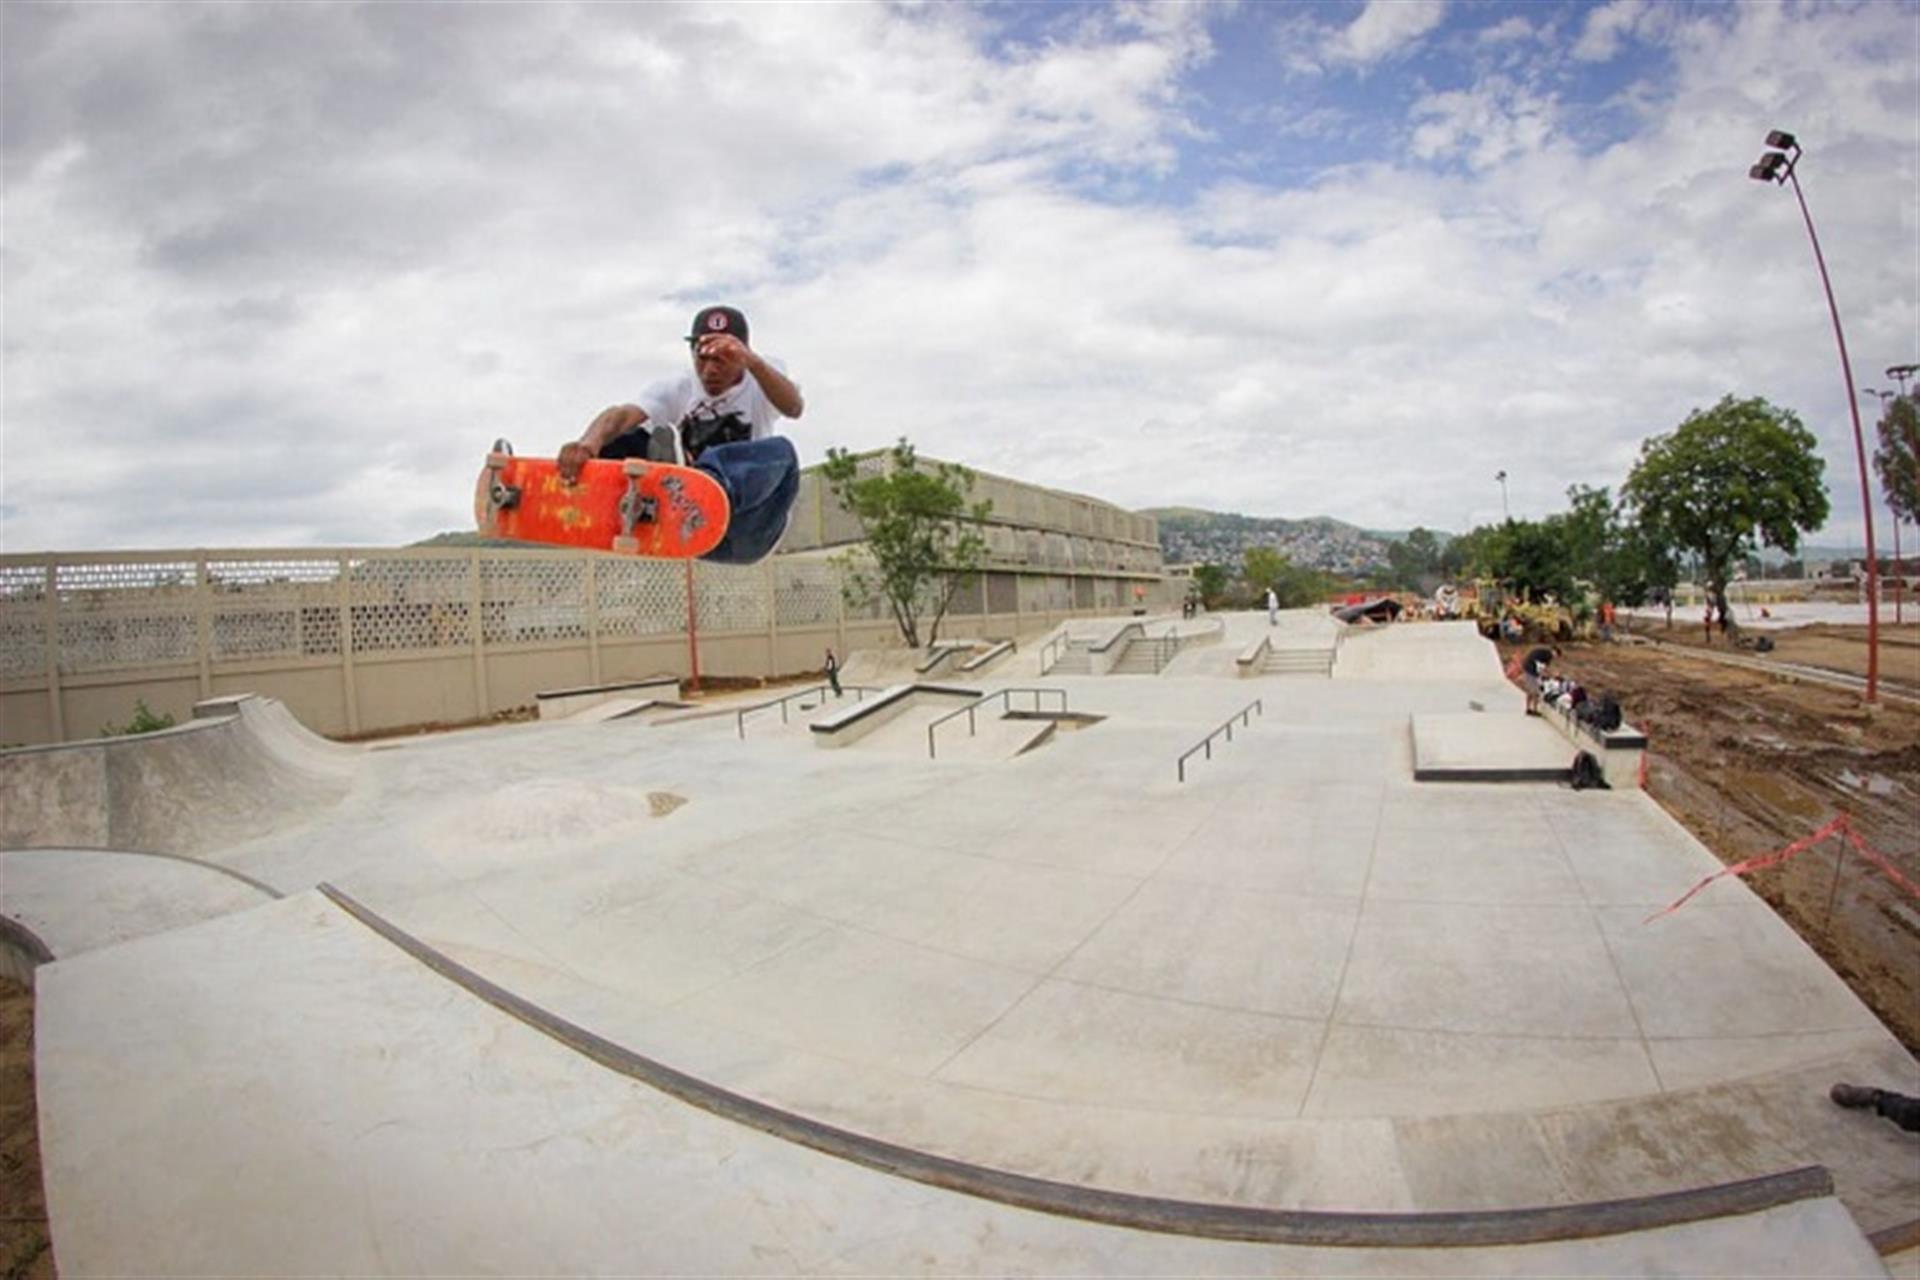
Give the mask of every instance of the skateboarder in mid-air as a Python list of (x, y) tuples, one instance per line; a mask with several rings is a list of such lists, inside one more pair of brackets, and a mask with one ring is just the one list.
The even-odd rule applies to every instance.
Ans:
[(561, 478), (571, 484), (589, 459), (643, 458), (661, 462), (682, 462), (710, 474), (726, 492), (732, 508), (725, 538), (703, 558), (724, 563), (752, 563), (770, 552), (783, 533), (798, 488), (799, 464), (793, 444), (774, 430), (779, 418), (799, 419), (804, 409), (802, 394), (777, 361), (756, 353), (749, 345), (748, 321), (737, 308), (711, 305), (696, 313), (689, 337), (692, 371), (648, 386), (635, 403), (610, 406), (591, 421), (578, 440), (563, 445), (555, 461)]

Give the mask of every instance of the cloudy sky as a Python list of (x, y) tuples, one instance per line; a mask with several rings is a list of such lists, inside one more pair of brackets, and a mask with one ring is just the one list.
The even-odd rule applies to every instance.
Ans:
[(494, 436), (550, 454), (600, 409), (683, 367), (689, 316), (710, 300), (745, 308), (759, 349), (784, 359), (809, 401), (792, 433), (805, 461), (907, 435), (926, 453), (1120, 502), (1459, 530), (1500, 516), (1503, 468), (1516, 516), (1557, 511), (1570, 483), (1619, 485), (1645, 439), (1732, 391), (1795, 409), (1822, 441), (1835, 510), (1821, 542), (1857, 539), (1861, 518), (1844, 384), (1812, 254), (1791, 192), (1746, 179), (1768, 128), (1793, 130), (1860, 384), (1920, 355), (1920, 7), (1910, 0), (1804, 4), (1397, 0), (1219, 4), (77, 4), (7, 2), (4, 22), (4, 550), (398, 544), (470, 524), (471, 477)]

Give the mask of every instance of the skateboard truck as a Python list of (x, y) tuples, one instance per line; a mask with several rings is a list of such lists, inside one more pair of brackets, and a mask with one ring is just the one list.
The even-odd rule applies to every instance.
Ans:
[(634, 535), (638, 524), (656, 522), (658, 513), (656, 499), (640, 492), (641, 478), (646, 474), (647, 464), (640, 460), (629, 460), (623, 465), (629, 488), (620, 500), (618, 508), (621, 519), (621, 533), (612, 541), (612, 550), (618, 553), (636, 554), (639, 550), (638, 540)]
[(519, 505), (523, 490), (518, 486), (506, 484), (500, 476), (513, 454), (512, 445), (504, 438), (497, 438), (489, 455), (487, 465), (490, 476), (486, 486), (486, 525), (491, 531), (494, 527), (499, 512), (515, 509)]

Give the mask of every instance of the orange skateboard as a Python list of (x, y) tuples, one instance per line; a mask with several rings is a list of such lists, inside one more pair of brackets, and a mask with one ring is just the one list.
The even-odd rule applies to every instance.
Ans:
[(506, 441), (499, 440), (477, 479), (474, 502), (477, 527), (486, 536), (538, 543), (602, 549), (630, 555), (684, 559), (702, 556), (719, 544), (727, 530), (731, 511), (726, 493), (712, 476), (695, 468), (640, 459), (587, 461), (573, 485), (562, 482), (554, 458), (516, 457)]

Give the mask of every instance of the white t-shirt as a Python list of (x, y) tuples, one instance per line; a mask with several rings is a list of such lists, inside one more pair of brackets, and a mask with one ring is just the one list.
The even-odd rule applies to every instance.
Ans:
[[(739, 382), (718, 395), (709, 395), (692, 371), (647, 387), (636, 402), (652, 424), (673, 426), (680, 439), (683, 456), (689, 462), (713, 444), (759, 439), (775, 434), (774, 425), (781, 415), (750, 372), (743, 374)], [(784, 375), (785, 365), (776, 358), (761, 357)]]

